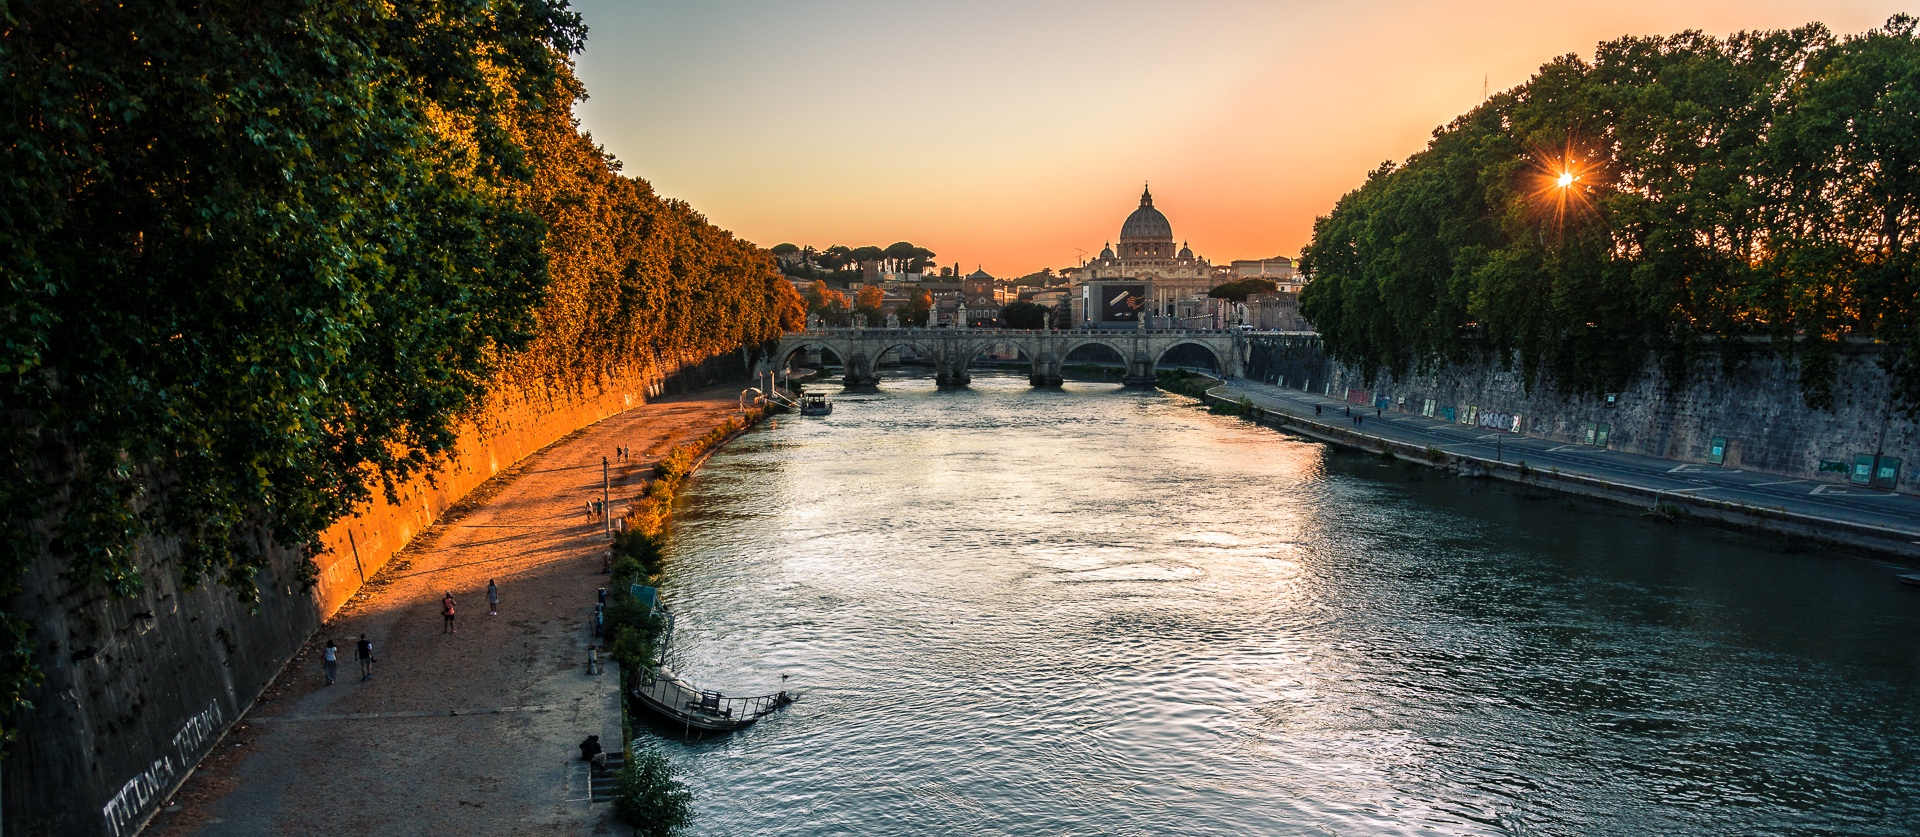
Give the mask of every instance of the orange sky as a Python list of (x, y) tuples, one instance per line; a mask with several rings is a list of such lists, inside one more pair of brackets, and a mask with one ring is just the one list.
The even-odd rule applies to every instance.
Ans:
[(882, 245), (905, 239), (938, 252), (940, 261), (1008, 276), (1070, 265), (1114, 238), (1147, 180), (1178, 238), (1212, 261), (1299, 254), (1314, 221), (1384, 159), (1399, 160), (1423, 147), (1432, 130), (1481, 101), (1483, 76), (1495, 91), (1523, 83), (1542, 63), (1570, 51), (1591, 58), (1595, 43), (1621, 36), (1785, 28), (1819, 20), (1841, 35), (1876, 27), (1902, 8), (1887, 2), (1701, 2), (1634, 0), (1549, 8), (1534, 2), (1432, 3), (1361, 0), (1337, 4), (1296, 2), (1089, 3), (1058, 0), (953, 0), (928, 4), (852, 0), (588, 0), (575, 4), (592, 30), (578, 67), (592, 97), (578, 111), (595, 138), (665, 195), (686, 200), (717, 224), (759, 244)]

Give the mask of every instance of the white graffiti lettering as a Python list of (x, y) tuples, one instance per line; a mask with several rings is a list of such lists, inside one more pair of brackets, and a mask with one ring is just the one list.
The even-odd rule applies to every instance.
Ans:
[(165, 755), (153, 762), (150, 767), (131, 778), (103, 809), (103, 815), (116, 836), (126, 833), (127, 828), (136, 822), (140, 813), (166, 788), (176, 771), (171, 755)]
[(222, 719), (219, 702), (210, 702), (208, 707), (186, 721), (173, 738), (172, 743), (176, 751), (196, 749), (216, 732)]
[(206, 708), (188, 719), (170, 740), (175, 751), (154, 760), (149, 767), (128, 780), (102, 810), (103, 817), (116, 837), (127, 833), (129, 827), (137, 824), (141, 814), (169, 787), (177, 771), (174, 755), (179, 754), (182, 764), (190, 763), (196, 751), (219, 731), (223, 716), (219, 703), (215, 700)]

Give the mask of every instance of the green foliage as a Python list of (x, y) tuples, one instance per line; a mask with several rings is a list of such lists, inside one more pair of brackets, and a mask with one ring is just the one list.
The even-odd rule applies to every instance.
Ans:
[[(1185, 370), (1159, 370), (1156, 374), (1156, 385), (1161, 389), (1197, 398), (1204, 399), (1209, 389), (1218, 384), (1216, 380), (1193, 375)], [(1105, 367), (1090, 367), (1105, 372)]]
[(613, 801), (614, 811), (633, 829), (636, 837), (669, 837), (690, 822), (693, 816), (692, 795), (674, 775), (672, 765), (657, 750), (634, 751), (619, 775), (619, 790)]
[(1000, 313), (1001, 324), (1006, 328), (1019, 329), (1041, 329), (1051, 314), (1050, 308), (1028, 301), (1016, 301), (1003, 306)]
[(1543, 370), (1565, 392), (1618, 390), (1652, 352), (1670, 373), (1684, 373), (1700, 341), (1771, 336), (1777, 345), (1803, 347), (1803, 394), (1814, 407), (1829, 404), (1833, 371), (1822, 357), (1842, 335), (1870, 336), (1890, 344), (1887, 363), (1906, 409), (1920, 407), (1920, 289), (1913, 279), (1920, 207), (1920, 132), (1913, 129), (1920, 92), (1920, 47), (1913, 18), (1900, 14), (1882, 29), (1838, 41), (1817, 24), (1790, 31), (1740, 33), (1723, 40), (1692, 32), (1668, 37), (1624, 38), (1600, 45), (1591, 64), (1569, 55), (1437, 131), (1429, 147), (1400, 165), (1384, 164), (1318, 222), (1302, 268), (1312, 276), (1301, 303), (1335, 358), (1359, 366), (1369, 379), (1468, 359), (1516, 360), (1530, 385)]
[(1209, 291), (1208, 297), (1231, 300), (1237, 302), (1245, 302), (1249, 295), (1277, 292), (1279, 286), (1275, 281), (1254, 277), (1226, 283), (1216, 286)]
[[(584, 94), (566, 63), (585, 31), (561, 0), (264, 0), (191, 3), (0, 5), (7, 28), (0, 63), (11, 102), (0, 153), (9, 186), (0, 193), (0, 446), (0, 500), (9, 534), (0, 557), (0, 595), (16, 591), (25, 565), (51, 553), (74, 584), (127, 596), (143, 585), (141, 550), (168, 550), (188, 584), (215, 579), (249, 602), (271, 547), (314, 550), (316, 535), (373, 494), (430, 470), (502, 385), (589, 387), (617, 368), (640, 369), (763, 342), (798, 323), (799, 298), (759, 251), (629, 177), (572, 122), (571, 104)], [(26, 641), (0, 644), (1, 712), (16, 704), (33, 676)]]

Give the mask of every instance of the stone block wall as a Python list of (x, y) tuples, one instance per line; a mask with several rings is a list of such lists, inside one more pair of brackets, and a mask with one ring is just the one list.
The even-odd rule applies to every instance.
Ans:
[[(1386, 397), (1391, 411), (1421, 414), (1431, 399), (1434, 417), (1510, 431), (1517, 416), (1523, 434), (1574, 444), (1589, 444), (1588, 426), (1605, 426), (1607, 448), (1703, 464), (1713, 464), (1788, 477), (1843, 483), (1856, 456), (1879, 454), (1901, 460), (1897, 491), (1920, 493), (1920, 428), (1891, 408), (1889, 379), (1877, 364), (1879, 350), (1871, 344), (1848, 344), (1838, 353), (1834, 406), (1826, 411), (1809, 408), (1801, 396), (1798, 360), (1764, 345), (1746, 348), (1729, 372), (1710, 348), (1685, 374), (1670, 380), (1652, 359), (1620, 392), (1583, 396), (1561, 395), (1544, 377), (1528, 389), (1516, 369), (1492, 363), (1463, 364), (1397, 378), (1383, 373), (1370, 383), (1356, 369), (1327, 361), (1315, 335), (1249, 338), (1249, 378), (1370, 404)], [(1711, 441), (1725, 438), (1724, 462), (1712, 463)]]
[(420, 478), (398, 487), (395, 499), (380, 498), (323, 534), (318, 585), (305, 590), (297, 578), (299, 551), (262, 542), (272, 562), (255, 577), (261, 600), (251, 611), (217, 582), (187, 589), (167, 544), (153, 544), (139, 556), (145, 587), (131, 597), (117, 599), (101, 588), (75, 586), (61, 576), (62, 562), (47, 558), (30, 567), (21, 592), (8, 598), (6, 607), (36, 625), (34, 656), (46, 680), (28, 696), (34, 705), (9, 719), (19, 736), (0, 765), (0, 832), (8, 836), (73, 835), (124, 837), (134, 834), (326, 619), (406, 544), (467, 493), (497, 472), (573, 431), (656, 397), (745, 378), (749, 357), (739, 352), (678, 363), (670, 374), (618, 375), (600, 385), (569, 390), (532, 388), (499, 393), (488, 413), (462, 432), (457, 452), (444, 461), (433, 480)]

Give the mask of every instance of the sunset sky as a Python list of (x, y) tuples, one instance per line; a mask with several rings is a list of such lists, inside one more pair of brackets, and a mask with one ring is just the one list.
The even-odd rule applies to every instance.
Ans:
[(759, 244), (881, 245), (904, 239), (936, 251), (941, 262), (1008, 276), (1072, 265), (1114, 238), (1147, 181), (1178, 238), (1212, 261), (1298, 255), (1318, 217), (1384, 159), (1400, 160), (1424, 146), (1432, 130), (1480, 102), (1484, 77), (1494, 92), (1523, 83), (1543, 63), (1571, 51), (1589, 59), (1601, 40), (1699, 29), (1715, 35), (1822, 22), (1839, 35), (1863, 32), (1903, 9), (1895, 3), (1641, 0), (1559, 6), (1534, 2), (1433, 3), (1392, 0), (1152, 3), (1045, 0), (949, 0), (939, 3), (767, 0), (585, 0), (574, 3), (592, 30), (578, 68), (592, 97), (579, 110), (593, 136), (663, 195), (686, 200), (717, 224)]

